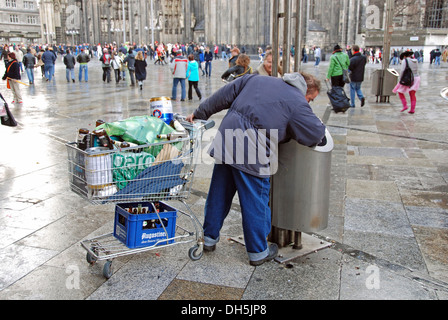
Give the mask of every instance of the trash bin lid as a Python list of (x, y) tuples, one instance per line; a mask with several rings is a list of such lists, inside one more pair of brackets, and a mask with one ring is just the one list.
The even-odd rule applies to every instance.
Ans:
[(440, 94), (442, 97), (443, 98), (447, 100), (448, 100), (448, 87), (443, 88), (440, 92)]
[(322, 146), (320, 146), (318, 145), (311, 148), (315, 150), (315, 151), (322, 152), (329, 152), (333, 150), (334, 146), (334, 142), (332, 137), (330, 133), (327, 128), (325, 130), (326, 144)]
[(395, 76), (399, 77), (399, 73), (397, 72), (398, 71), (392, 68), (389, 68), (386, 70)]

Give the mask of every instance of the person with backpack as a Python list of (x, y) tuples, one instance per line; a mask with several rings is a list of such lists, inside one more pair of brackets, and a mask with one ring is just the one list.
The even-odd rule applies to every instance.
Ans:
[(337, 44), (334, 48), (333, 54), (330, 59), (329, 67), (327, 73), (327, 80), (331, 80), (331, 85), (334, 86), (344, 87), (345, 83), (343, 80), (343, 71), (348, 69), (350, 62), (349, 56), (346, 53), (342, 52), (342, 48)]
[(103, 53), (103, 54), (100, 59), (101, 63), (102, 61), (103, 75), (103, 82), (107, 81), (108, 84), (111, 80), (111, 62), (112, 58), (107, 48), (104, 48)]
[[(403, 106), (401, 113), (408, 109), (408, 107), (406, 99), (405, 94), (410, 94), (411, 107), (408, 113), (412, 114), (415, 112), (416, 104), (416, 92), (419, 88), (420, 84), (420, 77), (418, 73), (418, 61), (413, 57), (414, 53), (411, 51), (405, 51), (400, 56), (400, 60), (402, 60), (401, 67), (400, 76), (399, 78), (400, 80), (393, 90), (393, 92), (398, 94)], [(413, 79), (414, 80), (408, 83), (404, 83), (403, 78), (404, 74), (412, 72)], [(405, 70), (409, 68), (412, 71)]]

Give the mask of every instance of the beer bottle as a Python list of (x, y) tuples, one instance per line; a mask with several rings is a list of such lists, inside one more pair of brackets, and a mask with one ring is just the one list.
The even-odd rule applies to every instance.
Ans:
[(100, 145), (103, 147), (106, 147), (112, 150), (113, 148), (114, 150), (114, 146), (110, 138), (107, 133), (104, 129), (94, 130), (94, 134), (98, 137)]
[(161, 139), (174, 140), (181, 138), (184, 138), (188, 136), (188, 133), (186, 132), (180, 132), (176, 131), (169, 134), (161, 134), (157, 135), (157, 138)]
[(100, 119), (99, 118), (96, 122), (96, 127), (97, 127), (105, 123), (105, 121)]
[(117, 147), (122, 148), (126, 148), (139, 146), (137, 144), (125, 141), (120, 141), (112, 140), (112, 141)]
[(77, 144), (78, 148), (82, 150), (85, 150), (90, 147), (86, 144), (86, 136), (90, 135), (89, 134), (89, 130), (84, 128), (80, 128), (78, 132)]

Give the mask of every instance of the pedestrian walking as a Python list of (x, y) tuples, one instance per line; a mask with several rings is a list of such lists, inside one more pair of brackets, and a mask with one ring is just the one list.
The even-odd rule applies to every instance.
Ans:
[[(220, 239), (220, 231), (231, 207), (233, 197), (237, 191), (242, 207), (242, 223), (247, 254), (251, 265), (258, 266), (276, 257), (279, 249), (275, 243), (268, 246), (267, 237), (271, 229), (271, 213), (269, 205), (270, 185), (270, 176), (275, 173), (278, 163), (276, 151), (278, 142), (293, 139), (306, 146), (314, 146), (322, 141), (325, 135), (325, 126), (313, 112), (305, 96), (307, 92), (307, 83), (301, 75), (297, 73), (285, 80), (281, 78), (250, 75), (242, 77), (223, 87), (203, 102), (199, 106), (186, 120), (191, 121), (198, 119), (207, 120), (210, 116), (226, 109), (228, 109), (208, 152), (215, 160), (211, 183), (205, 206), (204, 231), (204, 251), (209, 252), (214, 251)], [(255, 154), (264, 156), (261, 158), (251, 156)]]
[(9, 60), (8, 59), (9, 48), (7, 44), (6, 43), (3, 47), (3, 49), (1, 53), (1, 58), (4, 62), (5, 66), (6, 66)]
[(26, 73), (29, 81), (29, 84), (34, 84), (34, 70), (36, 63), (36, 57), (31, 53), (31, 49), (29, 48), (27, 48), (27, 53), (24, 55), (23, 60), (23, 64), (25, 68)]
[(80, 54), (78, 54), (76, 59), (79, 64), (79, 73), (78, 78), (80, 83), (82, 80), (82, 76), (84, 72), (84, 78), (85, 82), (88, 82), (88, 64), (90, 60), (90, 57), (85, 52), (82, 48)]
[(23, 60), (24, 54), (22, 50), (21, 49), (20, 45), (16, 45), (14, 51), (13, 51), (15, 54), (17, 62), (18, 61), (20, 69), (20, 72), (24, 72), (23, 64)]
[(48, 49), (50, 48), (46, 47), (45, 51), (42, 55), (42, 61), (44, 64), (44, 70), (46, 81), (51, 81), (54, 73), (54, 66), (56, 61), (56, 57), (54, 53)]
[(348, 69), (350, 62), (349, 56), (346, 53), (342, 52), (342, 48), (338, 45), (335, 45), (333, 53), (330, 59), (329, 67), (327, 73), (327, 80), (331, 80), (331, 85), (334, 86), (344, 87), (345, 83), (343, 80), (343, 70)]
[(418, 73), (418, 61), (413, 56), (413, 51), (405, 51), (400, 56), (400, 60), (403, 60), (401, 64), (400, 77), (399, 79), (401, 79), (407, 66), (412, 70), (413, 75), (414, 79), (413, 83), (409, 86), (404, 85), (399, 82), (398, 83), (393, 90), (394, 93), (398, 93), (400, 99), (403, 107), (401, 113), (408, 109), (407, 101), (405, 95), (406, 94), (410, 94), (411, 107), (408, 113), (412, 114), (415, 112), (416, 104), (416, 92), (419, 88), (421, 82), (420, 77)]
[(17, 103), (21, 104), (23, 102), (20, 90), (20, 84), (15, 80), (21, 80), (21, 74), (20, 67), (17, 60), (14, 52), (9, 52), (7, 58), (8, 56), (8, 61), (6, 67), (5, 73), (2, 79), (7, 81), (7, 88), (12, 90), (13, 95), (13, 99), (12, 103)]
[(113, 51), (112, 54), (112, 58), (111, 65), (114, 71), (114, 73), (116, 84), (118, 84), (121, 79), (121, 74), (122, 59), (116, 51)]
[(124, 57), (123, 63), (126, 64), (128, 69), (131, 83), (130, 86), (135, 86), (135, 56), (132, 48), (131, 47), (128, 51), (128, 53), (125, 58)]
[(45, 76), (44, 63), (42, 60), (42, 56), (45, 51), (42, 49), (41, 49), (38, 54), (37, 57), (37, 63), (35, 67), (37, 68), (40, 67), (41, 71), (42, 78), (46, 77)]
[(360, 49), (358, 45), (353, 45), (351, 50), (352, 52), (352, 57), (350, 58), (350, 62), (349, 66), (351, 83), (350, 81), (350, 87), (351, 107), (355, 108), (355, 99), (357, 95), (361, 102), (361, 107), (365, 106), (365, 98), (362, 92), (361, 87), (362, 83), (364, 80), (365, 66), (367, 62), (366, 56), (365, 56), (360, 53)]
[(217, 60), (219, 59), (219, 54), (218, 56), (219, 52), (219, 46), (216, 44), (215, 43), (214, 50), (214, 59)]
[(209, 47), (206, 47), (204, 55), (205, 67), (205, 72), (206, 76), (211, 77), (212, 65), (213, 57), (213, 53), (211, 52)]
[(64, 65), (65, 63), (66, 69), (66, 78), (67, 82), (70, 82), (70, 77), (73, 83), (76, 81), (75, 80), (75, 72), (74, 70), (76, 62), (75, 58), (71, 53), (69, 49), (66, 50), (67, 54), (64, 56), (63, 61)]
[(318, 68), (321, 60), (321, 49), (320, 47), (316, 47), (314, 51), (315, 63), (314, 67)]
[(192, 100), (192, 88), (194, 87), (196, 93), (200, 101), (202, 99), (202, 95), (198, 87), (199, 77), (199, 68), (198, 64), (194, 58), (194, 54), (190, 54), (188, 57), (188, 66), (186, 74), (188, 81), (189, 86), (188, 93), (188, 100)]
[(172, 100), (176, 100), (177, 92), (177, 87), (180, 81), (181, 87), (181, 101), (185, 101), (186, 94), (185, 81), (187, 73), (188, 65), (188, 60), (183, 56), (179, 50), (176, 57), (170, 65), (170, 68), (172, 72), (173, 76), (172, 96), (171, 97)]
[(146, 72), (147, 63), (145, 59), (144, 60), (143, 52), (139, 51), (136, 56), (135, 61), (135, 76), (141, 91), (143, 88), (143, 81), (146, 80), (147, 73)]
[(104, 48), (103, 50), (103, 54), (100, 58), (100, 60), (102, 63), (103, 74), (102, 76), (103, 82), (106, 82), (106, 80), (108, 84), (111, 80), (111, 64), (112, 58), (107, 48)]

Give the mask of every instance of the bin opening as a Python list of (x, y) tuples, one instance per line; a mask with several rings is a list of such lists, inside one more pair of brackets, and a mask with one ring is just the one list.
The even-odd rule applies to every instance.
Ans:
[(317, 146), (325, 146), (327, 143), (327, 139), (325, 135), (322, 140)]

